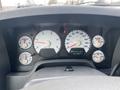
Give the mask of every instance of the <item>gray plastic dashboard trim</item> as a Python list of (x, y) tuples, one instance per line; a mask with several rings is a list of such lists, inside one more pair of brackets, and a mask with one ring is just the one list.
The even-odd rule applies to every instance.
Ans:
[(28, 72), (11, 73), (7, 75), (7, 90), (17, 90), (21, 88), (26, 84), (29, 79), (33, 74), (34, 73), (35, 73), (37, 68), (42, 65), (48, 63), (46, 64), (55, 63), (69, 63), (67, 62), (72, 63), (85, 63), (90, 65), (92, 69), (93, 68), (94, 70), (95, 67), (93, 63), (91, 62), (93, 61), (83, 59), (77, 60), (79, 59), (61, 59), (63, 60), (59, 59), (55, 59), (57, 60), (51, 60), (41, 61), (35, 64), (32, 70)]
[(79, 59), (81, 60), (75, 59), (67, 59), (59, 60), (61, 59), (57, 59), (55, 60), (51, 60), (45, 61), (41, 61), (35, 64), (33, 70), (32, 69), (31, 73), (34, 73), (38, 67), (42, 65), (48, 63), (46, 64), (55, 63), (69, 63), (67, 62), (72, 63), (82, 63), (86, 64), (84, 63), (89, 64), (90, 67), (95, 68), (94, 64), (90, 61), (85, 59)]
[(69, 77), (56, 79), (45, 81), (44, 82), (29, 86), (29, 87), (22, 89), (23, 90), (119, 90), (120, 86), (120, 78), (118, 77), (101, 76), (85, 76), (79, 77), (81, 76), (77, 76), (75, 77)]
[(14, 10), (4, 11), (0, 11), (0, 20), (2, 20), (16, 18), (30, 16), (45, 15), (60, 14), (86, 14), (99, 15), (114, 16), (115, 16), (119, 17), (120, 15), (120, 7), (114, 7), (110, 6), (112, 7), (108, 6), (104, 7), (100, 6), (38, 6), (40, 7), (35, 7), (19, 8)]

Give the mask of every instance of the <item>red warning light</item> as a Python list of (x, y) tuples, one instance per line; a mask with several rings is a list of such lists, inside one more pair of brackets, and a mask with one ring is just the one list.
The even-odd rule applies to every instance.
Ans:
[(68, 32), (67, 24), (64, 24), (64, 34), (67, 34)]

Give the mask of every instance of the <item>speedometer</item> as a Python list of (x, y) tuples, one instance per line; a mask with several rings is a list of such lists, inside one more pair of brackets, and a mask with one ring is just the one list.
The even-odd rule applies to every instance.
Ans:
[(61, 45), (61, 40), (59, 36), (54, 32), (50, 30), (45, 30), (40, 32), (39, 32), (36, 36), (34, 40), (34, 47), (37, 53), (39, 53), (41, 49), (47, 49), (51, 48), (54, 49), (56, 53), (58, 53), (60, 49)]
[(91, 42), (90, 38), (87, 33), (83, 32), (85, 31), (78, 30), (74, 30), (70, 32), (67, 36), (65, 40), (65, 47), (68, 52), (71, 52), (69, 51), (73, 48), (83, 48), (85, 50), (86, 54), (90, 48), (91, 44)]

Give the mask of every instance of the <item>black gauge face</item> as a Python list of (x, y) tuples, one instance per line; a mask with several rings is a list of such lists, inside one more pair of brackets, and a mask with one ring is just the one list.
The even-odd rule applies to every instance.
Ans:
[(71, 31), (67, 36), (65, 40), (65, 46), (68, 53), (70, 53), (70, 50), (73, 48), (83, 48), (85, 50), (86, 54), (90, 48), (91, 44), (91, 42), (90, 38), (87, 33), (83, 32), (85, 31), (77, 30), (73, 30), (75, 31)]
[(34, 40), (34, 47), (37, 53), (39, 53), (41, 49), (47, 49), (51, 48), (55, 50), (56, 53), (58, 53), (61, 47), (61, 40), (59, 36), (54, 32), (50, 30), (46, 30), (39, 32), (36, 36)]

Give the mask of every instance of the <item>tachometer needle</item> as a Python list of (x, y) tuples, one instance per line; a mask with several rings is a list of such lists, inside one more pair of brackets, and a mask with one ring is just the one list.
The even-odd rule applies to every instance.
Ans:
[(35, 41), (37, 42), (35, 43), (46, 44), (46, 42)]

